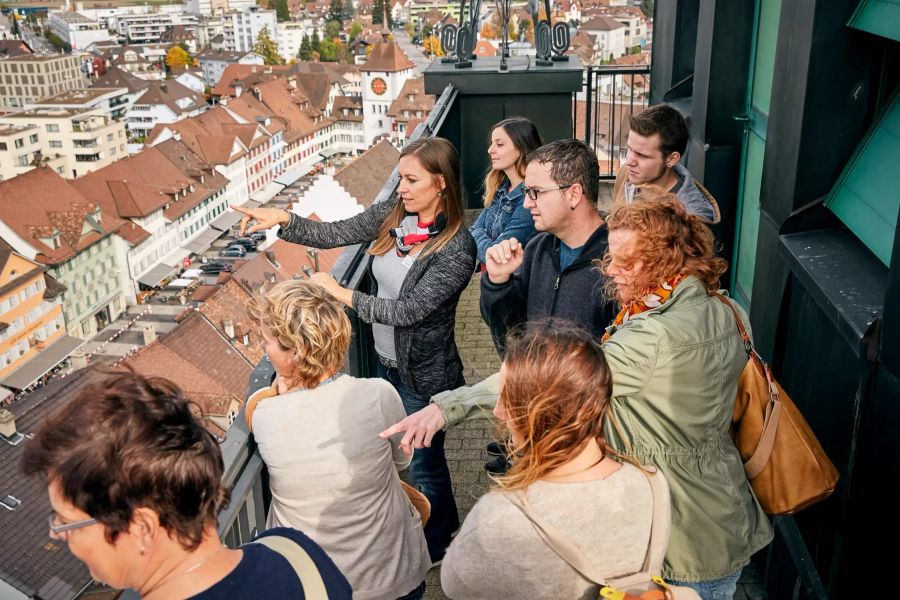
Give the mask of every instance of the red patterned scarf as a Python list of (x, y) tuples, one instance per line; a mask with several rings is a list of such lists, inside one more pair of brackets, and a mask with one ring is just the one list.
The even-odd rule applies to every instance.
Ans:
[(675, 288), (685, 277), (682, 273), (668, 279), (656, 288), (650, 291), (643, 296), (627, 303), (622, 307), (614, 319), (610, 328), (606, 331), (602, 337), (601, 342), (605, 342), (611, 335), (610, 330), (620, 326), (636, 315), (658, 307), (667, 301), (672, 294)]

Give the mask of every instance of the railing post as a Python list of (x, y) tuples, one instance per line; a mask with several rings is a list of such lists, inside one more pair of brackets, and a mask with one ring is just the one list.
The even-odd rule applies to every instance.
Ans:
[(592, 66), (588, 66), (586, 74), (586, 81), (585, 104), (584, 139), (585, 143), (593, 148), (591, 137), (592, 105), (593, 98), (592, 85), (592, 79), (593, 71)]

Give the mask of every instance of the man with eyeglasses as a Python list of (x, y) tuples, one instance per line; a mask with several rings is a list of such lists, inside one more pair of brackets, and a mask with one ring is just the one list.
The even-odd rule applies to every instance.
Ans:
[[(603, 297), (601, 272), (592, 265), (607, 250), (607, 234), (603, 219), (598, 212), (599, 172), (596, 154), (589, 146), (575, 139), (566, 139), (547, 144), (526, 155), (524, 207), (530, 211), (538, 233), (524, 246), (516, 239), (505, 240), (486, 250), (486, 272), (481, 279), (481, 313), (490, 328), (497, 349), (502, 354), (502, 342), (508, 330), (526, 321), (550, 318), (564, 319), (583, 327), (599, 336), (615, 315), (614, 304)], [(434, 433), (445, 426), (452, 426), (479, 412), (477, 404), (469, 400), (483, 393), (485, 397), (484, 408), (490, 412), (496, 399), (497, 375), (476, 386), (445, 392), (434, 397), (434, 403), (382, 433), (383, 437), (406, 430), (401, 446), (408, 450), (414, 447), (428, 446)], [(487, 449), (498, 458), (485, 465), (489, 472), (499, 474), (506, 471), (508, 463), (499, 445), (495, 441)]]

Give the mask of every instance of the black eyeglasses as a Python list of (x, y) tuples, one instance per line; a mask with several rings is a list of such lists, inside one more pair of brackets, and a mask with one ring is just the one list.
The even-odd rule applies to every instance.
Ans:
[(576, 184), (567, 184), (569, 185), (562, 186), (555, 188), (543, 190), (534, 188), (523, 187), (523, 190), (526, 196), (530, 198), (533, 201), (537, 201), (538, 195), (548, 192), (565, 190), (571, 187)]

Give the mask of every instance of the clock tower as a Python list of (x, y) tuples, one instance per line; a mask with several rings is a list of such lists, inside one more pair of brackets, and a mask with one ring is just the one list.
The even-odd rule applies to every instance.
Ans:
[(396, 43), (387, 39), (386, 32), (383, 40), (373, 46), (365, 64), (361, 65), (363, 91), (362, 95), (364, 135), (364, 143), (369, 148), (378, 137), (392, 134), (392, 119), (388, 115), (390, 105), (398, 97), (406, 80), (414, 76), (414, 65)]

